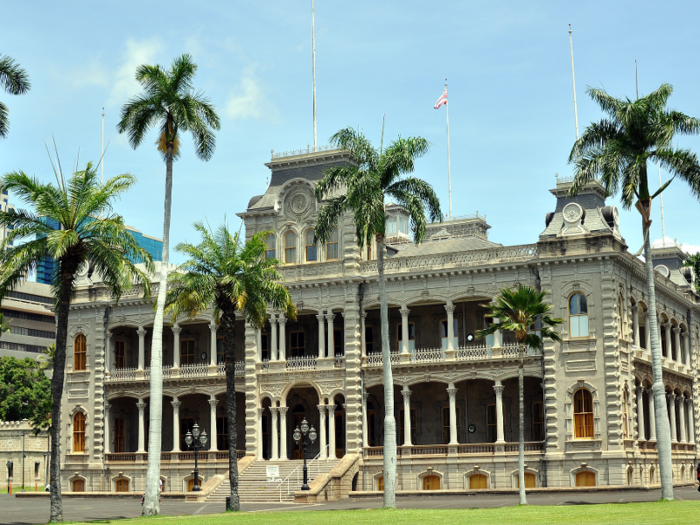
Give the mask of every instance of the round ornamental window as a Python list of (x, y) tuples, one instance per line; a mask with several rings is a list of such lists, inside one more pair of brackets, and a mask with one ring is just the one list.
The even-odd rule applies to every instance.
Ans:
[(583, 209), (579, 204), (575, 203), (569, 203), (563, 209), (562, 213), (564, 220), (568, 223), (573, 223), (580, 222), (583, 215)]
[(307, 196), (303, 193), (298, 193), (292, 197), (290, 205), (292, 212), (296, 214), (301, 214), (305, 212), (308, 208), (309, 204), (309, 200)]

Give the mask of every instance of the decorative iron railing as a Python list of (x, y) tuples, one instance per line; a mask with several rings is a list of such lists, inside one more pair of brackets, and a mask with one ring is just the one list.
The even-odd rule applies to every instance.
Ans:
[(435, 349), (416, 349), (411, 355), (411, 361), (415, 363), (427, 363), (440, 362), (445, 361), (445, 352), (440, 348)]
[(317, 367), (317, 358), (314, 356), (300, 356), (294, 357), (287, 358), (286, 363), (286, 370), (315, 370)]
[(271, 159), (273, 160), (277, 159), (297, 156), (306, 155), (317, 152), (340, 150), (336, 145), (317, 146), (316, 149), (308, 144), (306, 149), (291, 150), (279, 152), (275, 152), (274, 150), (271, 150)]
[(112, 370), (108, 381), (132, 381), (136, 379), (136, 368), (117, 368)]
[(464, 346), (457, 349), (456, 358), (458, 361), (481, 360), (490, 359), (492, 356), (490, 349), (484, 344)]
[(198, 363), (196, 364), (185, 364), (180, 367), (180, 377), (184, 378), (201, 377), (206, 377), (208, 374), (208, 366), (205, 364)]

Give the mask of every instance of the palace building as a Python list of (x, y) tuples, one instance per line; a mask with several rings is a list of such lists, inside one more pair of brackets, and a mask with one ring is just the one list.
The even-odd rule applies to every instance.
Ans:
[[(648, 310), (643, 262), (631, 253), (620, 233), (616, 207), (606, 205), (603, 187), (592, 182), (576, 197), (566, 197), (571, 180), (557, 178), (551, 214), (543, 210), (543, 232), (532, 243), (506, 247), (490, 240), (486, 219), (478, 214), (429, 225), (425, 243), (412, 244), (406, 212), (399, 206), (388, 204), (386, 273), (394, 386), (382, 384), (378, 283), (375, 245), (359, 250), (351, 217), (347, 216), (324, 246), (314, 245), (312, 231), (320, 206), (314, 196), (314, 186), (328, 166), (350, 162), (346, 152), (335, 150), (272, 155), (270, 184), (264, 195), (254, 196), (241, 216), (247, 237), (264, 230), (275, 232), (267, 238), (268, 255), (283, 262), (281, 270), (299, 313), (295, 321), (274, 310), (260, 332), (240, 320), (236, 329), (237, 419), (242, 501), (252, 500), (246, 491), (265, 465), (279, 465), (281, 482), (266, 482), (271, 498), (285, 499), (295, 491), (301, 450), (293, 438), (293, 431), (305, 418), (319, 433), (308, 454), (319, 472), (335, 472), (323, 479), (342, 478), (340, 494), (383, 489), (384, 388), (394, 388), (398, 441), (398, 491), (508, 489), (517, 488), (518, 410), (518, 348), (509, 333), (478, 340), (474, 333), (488, 324), (484, 306), (503, 288), (525, 284), (546, 290), (556, 316), (566, 320), (560, 329), (561, 343), (546, 342), (543, 349), (528, 349), (525, 359), (526, 482), (528, 487), (651, 486), (659, 484), (648, 326), (657, 322), (661, 329), (664, 379), (672, 433), (675, 483), (693, 481), (699, 414), (698, 369), (700, 302), (692, 269), (682, 267), (684, 253), (674, 244), (655, 247), (657, 311)], [(68, 353), (62, 422), (64, 491), (144, 491), (149, 410), (149, 352), (154, 318), (152, 301), (136, 289), (116, 303), (97, 276), (84, 271), (70, 315)], [(229, 468), (222, 333), (210, 314), (164, 325), (164, 355), (162, 474), (167, 492), (185, 492), (192, 489), (194, 462), (183, 437), (196, 424), (209, 433), (209, 447), (199, 454), (199, 471), (206, 488), (218, 484)]]

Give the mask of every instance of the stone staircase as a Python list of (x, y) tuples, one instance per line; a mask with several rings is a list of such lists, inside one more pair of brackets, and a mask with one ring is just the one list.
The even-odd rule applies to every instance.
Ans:
[[(284, 460), (274, 461), (257, 459), (239, 476), (239, 496), (241, 502), (252, 503), (294, 502), (294, 492), (300, 490), (302, 483), (303, 475), (302, 468), (303, 460)], [(330, 472), (339, 460), (334, 458), (326, 460), (317, 459), (307, 461), (309, 485), (318, 475)], [(226, 497), (230, 496), (230, 484), (227, 476), (224, 482), (206, 498), (206, 502), (225, 502)], [(266, 467), (274, 465), (279, 467), (279, 478), (274, 481), (268, 481), (266, 474)]]

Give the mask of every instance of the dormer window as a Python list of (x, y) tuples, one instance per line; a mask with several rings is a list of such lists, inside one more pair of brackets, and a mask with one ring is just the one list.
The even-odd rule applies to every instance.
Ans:
[(406, 217), (400, 216), (399, 219), (399, 233), (401, 234), (408, 235), (409, 231), (408, 222), (408, 218)]
[(387, 236), (396, 235), (397, 231), (397, 218), (395, 217), (388, 217), (386, 221), (386, 232)]

